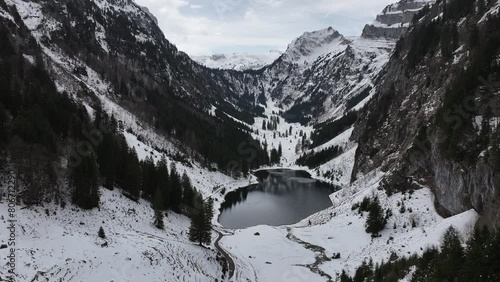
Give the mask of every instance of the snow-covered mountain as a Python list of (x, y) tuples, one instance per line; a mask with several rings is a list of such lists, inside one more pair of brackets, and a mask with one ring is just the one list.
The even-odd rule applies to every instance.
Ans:
[(241, 71), (248, 70), (256, 70), (268, 65), (275, 61), (282, 53), (282, 51), (272, 50), (267, 53), (263, 54), (231, 53), (233, 54), (216, 54), (209, 56), (192, 56), (191, 58), (201, 64), (209, 68), (216, 69), (225, 69)]
[[(403, 34), (406, 29), (399, 29), (390, 36), (384, 36), (380, 31), (378, 35), (374, 32), (370, 33), (366, 27), (362, 36), (346, 38), (333, 28), (331, 27), (318, 31), (307, 32), (291, 42), (284, 54), (272, 64), (262, 69), (259, 73), (235, 74), (230, 73), (225, 76), (230, 84), (237, 88), (238, 92), (251, 97), (260, 102), (271, 99), (275, 100), (291, 120), (310, 121), (324, 121), (342, 116), (347, 109), (346, 102), (350, 99), (364, 95), (366, 99), (361, 99), (360, 103), (370, 99), (371, 95), (364, 94), (372, 89), (374, 81), (388, 60), (398, 38)], [(403, 1), (386, 7), (376, 20), (388, 24), (391, 18), (391, 25), (408, 26), (411, 18), (423, 8), (428, 2), (422, 1)], [(399, 17), (400, 11), (404, 11), (404, 17)]]
[(377, 16), (374, 22), (365, 26), (363, 30), (363, 36), (370, 38), (386, 38), (399, 39), (403, 33), (407, 30), (415, 15), (426, 5), (430, 5), (435, 1), (431, 0), (405, 0), (389, 5), (379, 14)]
[[(124, 137), (124, 147), (135, 151), (139, 160), (165, 161), (190, 177), (193, 185), (204, 198), (213, 197), (216, 207), (212, 242), (206, 248), (196, 246), (187, 240), (189, 217), (167, 211), (164, 230), (158, 230), (152, 223), (153, 211), (149, 199), (130, 200), (119, 186), (112, 191), (101, 187), (99, 209), (84, 211), (69, 203), (66, 178), (61, 178), (57, 200), (31, 207), (20, 201), (17, 210), (17, 280), (24, 281), (132, 281), (139, 279), (151, 281), (335, 281), (343, 270), (353, 275), (356, 267), (372, 258), (374, 263), (422, 252), (424, 248), (438, 244), (444, 231), (452, 224), (467, 239), (479, 218), (491, 225), (499, 225), (498, 191), (500, 160), (498, 120), (500, 116), (498, 86), (494, 81), (499, 77), (498, 20), (499, 2), (480, 9), (459, 10), (443, 19), (443, 1), (425, 10), (415, 22), (409, 20), (422, 10), (424, 2), (404, 0), (385, 9), (360, 37), (345, 37), (331, 27), (319, 31), (307, 32), (289, 44), (287, 50), (271, 63), (257, 70), (236, 71), (207, 68), (192, 60), (167, 40), (148, 11), (129, 0), (76, 1), (72, 0), (0, 0), (0, 64), (13, 61), (9, 54), (19, 54), (9, 71), (43, 68), (48, 74), (41, 76), (63, 92), (93, 119), (101, 109), (115, 118)], [(217, 221), (218, 209), (226, 193), (255, 182), (255, 177), (243, 177), (237, 169), (249, 144), (256, 144), (249, 152), (257, 157), (261, 144), (266, 144), (267, 153), (282, 144), (283, 153), (280, 163), (261, 167), (283, 167), (306, 170), (316, 178), (343, 187), (330, 196), (333, 206), (291, 226), (257, 226), (240, 230), (225, 230)], [(379, 237), (373, 237), (365, 231), (367, 214), (353, 209), (366, 197), (379, 199), (383, 211), (393, 211)], [(359, 113), (356, 121), (339, 129), (326, 143), (310, 148), (301, 145), (300, 131), (309, 138), (326, 127), (322, 122), (336, 120), (354, 110)], [(301, 153), (313, 154), (333, 146), (341, 148), (339, 155), (309, 168), (295, 165)], [(6, 230), (10, 223), (7, 218), (9, 203), (0, 197), (0, 230)], [(233, 277), (222, 274), (224, 263), (218, 244), (228, 254), (235, 267)], [(67, 163), (69, 153), (62, 147), (49, 157)], [(12, 115), (1, 108), (2, 127), (12, 124)], [(261, 125), (279, 117), (281, 121), (274, 130)], [(107, 239), (96, 237), (99, 226), (105, 227)], [(1, 263), (0, 280), (4, 279), (9, 265)], [(24, 90), (14, 78), (7, 88)], [(13, 166), (1, 151), (0, 165)], [(478, 84), (476, 70), (489, 77)], [(474, 34), (479, 34), (486, 44), (477, 46)], [(30, 129), (22, 115), (15, 123)], [(472, 110), (464, 101), (483, 103)], [(7, 146), (16, 148), (22, 142), (17, 138)], [(8, 97), (13, 105), (24, 97)], [(457, 112), (456, 107), (463, 104), (467, 113)], [(40, 117), (36, 109), (25, 115)], [(46, 126), (40, 119), (36, 129)], [(2, 246), (0, 253), (2, 258), (7, 249)], [(229, 140), (229, 147), (218, 147)], [(410, 281), (411, 272), (402, 281)], [(8, 242), (0, 238), (0, 246)]]
[(377, 39), (358, 37), (346, 38), (331, 27), (323, 30), (305, 33), (290, 44), (285, 52), (272, 64), (256, 72), (245, 72), (241, 73), (227, 72), (220, 78), (226, 84), (232, 85), (236, 92), (243, 94), (246, 98), (262, 103), (268, 100), (274, 100), (286, 114), (288, 120), (305, 122), (312, 121), (322, 121), (343, 115), (347, 100), (357, 95), (371, 86), (372, 82), (388, 60), (395, 44), (395, 40)]

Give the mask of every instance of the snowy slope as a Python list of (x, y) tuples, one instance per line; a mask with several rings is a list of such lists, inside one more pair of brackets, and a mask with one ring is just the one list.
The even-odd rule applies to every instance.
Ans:
[(248, 70), (254, 70), (262, 68), (270, 64), (276, 60), (283, 53), (280, 51), (272, 50), (267, 53), (263, 54), (249, 54), (243, 53), (221, 54), (216, 54), (209, 56), (192, 56), (191, 58), (195, 61), (209, 68), (218, 69), (225, 69), (241, 71)]
[[(414, 253), (420, 253), (427, 247), (440, 244), (441, 237), (449, 226), (453, 226), (460, 231), (464, 239), (470, 235), (478, 215), (473, 210), (445, 219), (439, 216), (433, 207), (433, 194), (427, 187), (415, 192), (410, 199), (408, 195), (396, 194), (390, 197), (385, 196), (385, 192), (376, 190), (382, 173), (373, 173), (351, 186), (332, 195), (335, 205), (331, 208), (316, 214), (295, 225), (279, 227), (258, 226), (236, 231), (232, 236), (225, 237), (222, 242), (224, 247), (236, 255), (238, 268), (247, 271), (250, 281), (326, 281), (330, 278), (336, 279), (343, 269), (351, 273), (365, 260), (373, 258), (374, 262), (387, 261), (392, 251), (399, 256), (407, 256)], [(353, 204), (361, 201), (364, 196), (378, 195), (384, 208), (391, 208), (394, 213), (381, 237), (373, 239), (363, 230), (367, 214), (361, 215), (356, 211), (350, 210)], [(411, 208), (413, 212), (400, 213), (397, 205), (399, 201), (404, 201), (407, 209)], [(332, 259), (333, 253), (341, 253), (341, 259)], [(411, 221), (417, 221), (417, 226), (412, 228)], [(254, 236), (257, 231), (261, 236)], [(252, 268), (256, 273), (249, 272)]]
[[(116, 190), (101, 189), (101, 208), (90, 211), (82, 211), (68, 204), (65, 208), (54, 204), (24, 209), (19, 208), (16, 214), (18, 232), (16, 236), (18, 281), (137, 281), (141, 279), (148, 281), (207, 281), (219, 278), (222, 272), (222, 267), (215, 259), (216, 251), (193, 245), (186, 240), (189, 222), (185, 217), (170, 212), (165, 219), (166, 230), (158, 230), (152, 225), (153, 211), (147, 202), (142, 200), (138, 203), (129, 200)], [(100, 226), (104, 228), (107, 237), (103, 240), (96, 235)], [(0, 206), (0, 214), (7, 215), (7, 205), (4, 201)], [(0, 228), (5, 231), (7, 223), (2, 216), (0, 223)], [(3, 272), (4, 262), (0, 267), (0, 272)], [(107, 246), (101, 245), (107, 242)]]

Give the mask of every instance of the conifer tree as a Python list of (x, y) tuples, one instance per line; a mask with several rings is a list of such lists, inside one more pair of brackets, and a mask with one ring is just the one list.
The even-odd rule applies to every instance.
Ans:
[(107, 238), (106, 237), (103, 227), (101, 226), (98, 231), (98, 237), (102, 238), (103, 239)]
[(126, 165), (125, 174), (124, 189), (133, 200), (138, 200), (140, 195), (141, 179), (141, 170), (137, 156), (137, 155), (134, 149), (130, 149), (128, 155)]
[(175, 212), (180, 212), (180, 206), (182, 202), (182, 196), (183, 194), (182, 189), (182, 185), (181, 180), (176, 168), (175, 163), (172, 162), (171, 166), (170, 175), (170, 184), (171, 190), (170, 205), (171, 209)]
[(365, 225), (367, 234), (368, 233), (372, 233), (372, 235), (376, 235), (385, 228), (386, 220), (384, 216), (383, 210), (377, 197), (371, 202), (369, 209), (369, 214)]
[(163, 206), (163, 197), (162, 192), (160, 188), (157, 188), (154, 197), (153, 201), (154, 217), (154, 225), (159, 229), (164, 229), (163, 212), (162, 214)]
[(99, 203), (98, 184), (98, 171), (97, 166), (93, 152), (92, 152), (87, 156), (81, 156), (81, 162), (77, 165), (73, 169), (71, 176), (71, 180), (73, 188), (74, 188), (72, 197), (73, 203), (84, 209), (90, 209), (98, 207)]
[(441, 253), (440, 253), (435, 267), (436, 271), (434, 277), (434, 281), (454, 281), (457, 279), (463, 263), (464, 255), (464, 251), (461, 245), (460, 238), (458, 232), (451, 226), (445, 233), (441, 247)]
[(166, 160), (163, 158), (159, 161), (157, 169), (157, 177), (158, 187), (161, 191), (162, 192), (163, 204), (163, 209), (167, 209), (171, 208), (171, 189), (169, 171), (168, 169)]
[(194, 194), (194, 190), (192, 186), (191, 182), (186, 172), (184, 172), (182, 176), (181, 184), (183, 193), (182, 202), (182, 204), (186, 205), (188, 207), (193, 207)]
[(211, 244), (211, 222), (213, 215), (213, 205), (210, 201), (204, 202), (201, 200), (201, 196), (197, 194), (195, 202), (201, 202), (194, 211), (191, 216), (191, 225), (189, 231), (189, 240), (197, 243), (201, 246), (204, 244)]

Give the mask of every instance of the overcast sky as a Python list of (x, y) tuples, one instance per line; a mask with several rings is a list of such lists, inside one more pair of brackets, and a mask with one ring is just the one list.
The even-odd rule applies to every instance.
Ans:
[(191, 55), (209, 55), (215, 53), (222, 53), (243, 52), (255, 54), (265, 53), (270, 50), (280, 50), (284, 51), (289, 43), (304, 32), (322, 29), (331, 26), (345, 36), (360, 35), (364, 25), (373, 21), (376, 15), (388, 4), (397, 0), (212, 0), (134, 0), (140, 5), (148, 7), (153, 14), (158, 18), (159, 24), (167, 39), (173, 43), (181, 50)]

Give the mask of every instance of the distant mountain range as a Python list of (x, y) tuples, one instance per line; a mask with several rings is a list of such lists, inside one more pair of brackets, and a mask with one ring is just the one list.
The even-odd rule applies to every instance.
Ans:
[(259, 69), (265, 66), (270, 64), (278, 58), (283, 52), (276, 50), (272, 50), (267, 53), (263, 54), (231, 53), (233, 54), (216, 54), (209, 56), (191, 56), (192, 59), (205, 66), (210, 68), (217, 69), (225, 69), (241, 71), (248, 70), (254, 70)]

